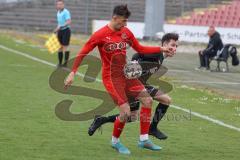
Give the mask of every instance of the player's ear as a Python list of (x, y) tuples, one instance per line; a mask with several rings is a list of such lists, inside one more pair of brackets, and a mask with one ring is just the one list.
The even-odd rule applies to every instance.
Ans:
[(112, 18), (114, 21), (118, 18), (117, 17), (116, 15), (113, 15)]
[(166, 47), (168, 43), (166, 42), (167, 41), (163, 42), (162, 46), (165, 47)]

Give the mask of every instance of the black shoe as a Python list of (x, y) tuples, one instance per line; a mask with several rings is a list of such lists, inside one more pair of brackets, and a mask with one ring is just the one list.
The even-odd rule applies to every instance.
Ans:
[(150, 135), (158, 139), (162, 140), (166, 140), (168, 138), (167, 135), (166, 135), (159, 130), (157, 129), (151, 129), (150, 127), (149, 131), (149, 135)]
[(105, 117), (102, 117), (98, 115), (96, 115), (93, 122), (92, 123), (89, 128), (88, 131), (89, 136), (92, 136), (99, 127), (100, 129), (101, 125), (105, 122), (103, 121)]

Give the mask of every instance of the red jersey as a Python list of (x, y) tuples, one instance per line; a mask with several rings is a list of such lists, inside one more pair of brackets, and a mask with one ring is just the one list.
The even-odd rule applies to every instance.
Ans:
[[(146, 54), (155, 53), (159, 53), (160, 51), (160, 47), (149, 47), (140, 45), (138, 41), (133, 34), (127, 27), (123, 27), (120, 31), (115, 31), (111, 30), (107, 24), (106, 26), (105, 26), (94, 33), (87, 42), (78, 54), (74, 62), (72, 70), (75, 74), (76, 73), (78, 68), (81, 63), (82, 59), (91, 51), (97, 46), (102, 60), (102, 65), (103, 69), (102, 74), (103, 79), (108, 79), (110, 76), (110, 71), (111, 61), (114, 55), (118, 54), (122, 54), (126, 57), (126, 48), (130, 46), (139, 53)], [(123, 60), (122, 63), (126, 63)], [(126, 64), (121, 64), (124, 65)]]

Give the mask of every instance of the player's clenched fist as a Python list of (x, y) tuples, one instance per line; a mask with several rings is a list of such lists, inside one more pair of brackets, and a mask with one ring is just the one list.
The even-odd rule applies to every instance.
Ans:
[(66, 89), (72, 84), (74, 79), (75, 73), (73, 72), (71, 72), (66, 79), (64, 83), (65, 86), (63, 87)]

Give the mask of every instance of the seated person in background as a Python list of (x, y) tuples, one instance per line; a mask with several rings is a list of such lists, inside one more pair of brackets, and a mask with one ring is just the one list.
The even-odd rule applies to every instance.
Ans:
[(212, 57), (216, 56), (218, 51), (222, 49), (223, 48), (223, 44), (219, 33), (216, 31), (214, 26), (210, 26), (208, 30), (208, 36), (210, 37), (208, 45), (206, 49), (199, 51), (200, 65), (199, 69), (206, 68), (204, 69), (208, 70), (210, 69), (209, 64), (209, 59)]

